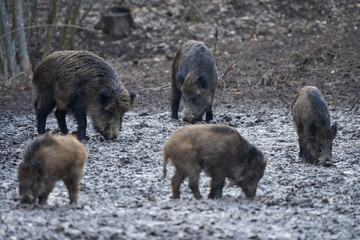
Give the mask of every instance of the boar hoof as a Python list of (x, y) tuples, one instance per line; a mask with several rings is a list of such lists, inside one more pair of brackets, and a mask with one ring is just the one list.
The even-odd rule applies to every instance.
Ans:
[(202, 199), (202, 198), (201, 194), (197, 194), (193, 196), (196, 197), (194, 198), (198, 200)]
[(90, 138), (85, 135), (80, 134), (76, 133), (77, 137), (80, 141), (88, 141)]
[(333, 164), (332, 165), (331, 161), (324, 161), (323, 164), (323, 166), (328, 167), (332, 166)]
[(173, 195), (169, 197), (172, 199), (179, 199), (181, 197), (179, 195), (175, 195), (177, 196)]
[(175, 120), (178, 120), (179, 118), (178, 114), (172, 114), (171, 118)]

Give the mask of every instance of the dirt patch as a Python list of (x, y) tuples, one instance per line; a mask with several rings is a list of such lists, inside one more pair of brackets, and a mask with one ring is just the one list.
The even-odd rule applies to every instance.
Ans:
[[(287, 5), (272, 1), (244, 1), (240, 8), (234, 8), (229, 1), (215, 4), (210, 1), (198, 1), (206, 19), (204, 24), (186, 21), (187, 8), (169, 1), (165, 4), (155, 0), (151, 8), (162, 15), (157, 15), (145, 8), (136, 8), (133, 13), (135, 21), (139, 26), (130, 37), (116, 42), (101, 34), (92, 35), (86, 32), (80, 34), (79, 47), (96, 53), (105, 58), (118, 72), (126, 87), (138, 94), (133, 108), (125, 117), (123, 130), (115, 141), (106, 141), (89, 125), (87, 133), (90, 139), (84, 143), (90, 154), (84, 170), (78, 206), (72, 209), (68, 204), (68, 196), (64, 184), (59, 182), (50, 196), (47, 207), (31, 209), (19, 207), (16, 170), (21, 160), (24, 147), (36, 134), (35, 121), (30, 91), (12, 92), (1, 87), (0, 151), (0, 238), (36, 239), (41, 238), (72, 239), (76, 238), (155, 239), (355, 239), (360, 237), (359, 143), (360, 139), (360, 78), (359, 5), (355, 3), (335, 3), (324, 1), (289, 1)], [(214, 123), (226, 124), (237, 128), (242, 135), (262, 151), (270, 159), (254, 200), (247, 200), (240, 189), (227, 184), (220, 200), (194, 200), (186, 181), (182, 186), (181, 200), (170, 200), (170, 179), (173, 167), (168, 165), (168, 177), (162, 178), (161, 147), (173, 132), (187, 123), (170, 119), (170, 77), (171, 61), (178, 47), (186, 39), (204, 40), (214, 52), (220, 77), (236, 62), (219, 84), (214, 101)], [(291, 121), (290, 104), (297, 91), (304, 85), (315, 85), (322, 91), (329, 106), (331, 121), (338, 121), (339, 131), (333, 146), (333, 165), (329, 167), (306, 165), (299, 160), (297, 137)], [(209, 190), (209, 177), (201, 175), (200, 192), (206, 197)], [(48, 119), (47, 128), (58, 131), (55, 118), (52, 113)], [(74, 132), (77, 124), (69, 117), (69, 129)], [(88, 24), (93, 24), (97, 15), (94, 13)], [(214, 34), (215, 26), (218, 30), (218, 39)]]

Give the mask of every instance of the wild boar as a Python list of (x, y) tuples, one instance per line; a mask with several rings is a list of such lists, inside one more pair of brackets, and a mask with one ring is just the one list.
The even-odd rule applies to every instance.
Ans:
[(242, 137), (236, 129), (224, 125), (206, 124), (184, 126), (173, 133), (173, 134), (163, 147), (163, 166), (164, 178), (166, 175), (166, 166), (169, 158), (176, 169), (171, 181), (172, 189), (172, 198), (180, 198), (180, 185), (187, 176), (189, 179), (189, 187), (196, 199), (202, 198), (199, 189), (199, 177), (202, 170), (211, 177), (211, 189), (208, 198), (221, 198), (226, 177), (242, 189), (246, 197), (251, 198), (255, 196), (258, 184), (263, 175), (267, 161), (262, 152)]
[(19, 192), (21, 204), (27, 203), (29, 204), (36, 203), (36, 199), (40, 205), (46, 205), (49, 193), (53, 190), (55, 183), (59, 180), (63, 180), (68, 190), (70, 200), (70, 204), (77, 203), (78, 199), (79, 187), (80, 180), (82, 176), (83, 167), (87, 157), (87, 152), (85, 146), (75, 137), (69, 134), (65, 136), (45, 134), (34, 139), (25, 149), (23, 162), (18, 167)]
[(326, 165), (331, 164), (332, 154), (332, 144), (337, 132), (337, 123), (335, 122), (330, 126), (330, 117), (327, 105), (320, 91), (316, 87), (310, 86), (304, 86), (295, 97), (292, 103), (291, 108), (293, 120), (293, 124), (298, 134), (298, 138), (300, 150), (299, 155), (304, 163), (318, 164), (320, 163)]
[(37, 67), (34, 73), (33, 82), (33, 97), (37, 120), (37, 129), (39, 134), (45, 133), (46, 118), (56, 106), (55, 114), (61, 132), (65, 134), (68, 133), (65, 117), (67, 113), (72, 113), (77, 121), (78, 127), (77, 137), (81, 140), (86, 138), (87, 115), (89, 115), (96, 130), (106, 139), (113, 139), (117, 137), (122, 125), (122, 120), (125, 112), (129, 110), (132, 102), (135, 95), (127, 91), (122, 84), (116, 72), (105, 60), (90, 52), (84, 51), (59, 51), (51, 54), (44, 59)]
[(183, 120), (192, 123), (202, 120), (203, 114), (206, 113), (206, 121), (209, 121), (213, 119), (213, 115), (212, 106), (215, 92), (218, 81), (218, 75), (213, 56), (204, 43), (192, 40), (186, 42), (183, 47), (178, 50), (173, 61), (172, 68), (172, 79), (171, 83), (172, 95), (172, 100), (171, 104), (172, 108), (172, 119), (178, 119), (178, 113), (179, 105), (182, 95), (184, 104), (183, 111)]

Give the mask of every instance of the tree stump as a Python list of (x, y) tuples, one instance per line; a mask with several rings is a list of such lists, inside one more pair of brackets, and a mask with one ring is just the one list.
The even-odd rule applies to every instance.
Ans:
[(102, 30), (104, 33), (109, 34), (116, 39), (120, 39), (124, 38), (130, 34), (131, 34), (131, 28), (136, 28), (132, 17), (131, 12), (128, 8), (118, 7), (113, 7), (111, 8), (106, 8), (101, 11), (101, 16), (100, 21), (93, 27), (98, 30)]

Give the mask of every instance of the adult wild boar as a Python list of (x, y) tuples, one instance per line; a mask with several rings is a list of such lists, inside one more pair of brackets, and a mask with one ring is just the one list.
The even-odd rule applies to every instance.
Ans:
[(211, 189), (208, 198), (221, 198), (225, 179), (228, 178), (236, 185), (241, 187), (246, 197), (251, 198), (255, 196), (258, 183), (263, 175), (267, 160), (261, 151), (251, 144), (240, 135), (236, 129), (224, 125), (206, 124), (184, 126), (176, 131), (165, 144), (163, 148), (163, 166), (164, 176), (166, 176), (166, 165), (169, 158), (176, 169), (171, 181), (172, 189), (172, 198), (180, 198), (180, 185), (186, 177), (189, 177), (189, 186), (195, 198), (199, 199), (202, 197), (199, 191), (199, 175), (202, 170), (211, 177)]
[(328, 108), (320, 91), (316, 87), (310, 86), (304, 86), (295, 97), (292, 103), (291, 108), (294, 126), (298, 134), (298, 138), (300, 150), (299, 155), (303, 162), (315, 164), (321, 163), (325, 165), (330, 164), (332, 156), (332, 144), (337, 132), (337, 124), (336, 122), (330, 125), (330, 117)]
[(19, 165), (18, 169), (19, 191), (21, 204), (27, 203), (31, 204), (36, 203), (37, 199), (40, 205), (46, 205), (49, 194), (58, 180), (63, 180), (69, 193), (70, 203), (77, 203), (78, 197), (80, 179), (82, 178), (83, 167), (87, 157), (87, 152), (85, 146), (78, 141), (77, 138), (69, 134), (65, 136), (45, 134), (34, 139), (26, 148), (24, 152), (24, 161)]
[(180, 100), (182, 95), (184, 105), (183, 110), (183, 120), (192, 123), (202, 120), (203, 114), (206, 113), (206, 121), (209, 121), (213, 119), (212, 105), (216, 88), (218, 81), (217, 69), (212, 55), (204, 43), (192, 40), (186, 42), (177, 52), (173, 61), (172, 68), (172, 80), (171, 84), (172, 92), (172, 119), (178, 119), (178, 112)]
[(37, 118), (37, 127), (39, 135), (45, 132), (46, 119), (49, 113), (56, 107), (55, 115), (57, 119), (59, 127), (62, 133), (66, 134), (68, 131), (65, 120), (66, 113), (71, 113), (74, 115), (78, 125), (78, 138), (81, 140), (86, 137), (87, 114), (91, 118), (95, 129), (103, 135), (105, 139), (113, 139), (117, 137), (122, 125), (122, 120), (125, 112), (129, 111), (134, 95), (129, 93), (124, 87), (114, 69), (100, 57), (90, 52), (84, 51), (59, 51), (51, 54), (44, 59), (37, 67), (34, 73), (33, 82), (33, 97)]

